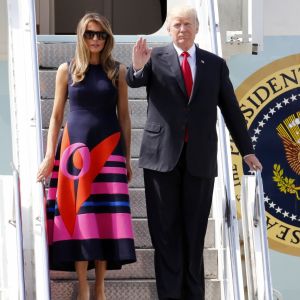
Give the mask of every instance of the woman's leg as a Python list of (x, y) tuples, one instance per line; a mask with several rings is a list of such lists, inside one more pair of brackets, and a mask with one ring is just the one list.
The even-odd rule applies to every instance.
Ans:
[(79, 287), (78, 291), (78, 295), (77, 300), (89, 300), (89, 286), (87, 278), (87, 272), (88, 262), (86, 261), (76, 261), (75, 264), (76, 271), (78, 279)]
[(106, 261), (102, 261), (98, 260), (94, 263), (96, 264), (95, 274), (96, 272), (95, 290), (96, 300), (106, 300), (104, 286), (104, 280), (106, 269), (106, 265), (107, 267)]

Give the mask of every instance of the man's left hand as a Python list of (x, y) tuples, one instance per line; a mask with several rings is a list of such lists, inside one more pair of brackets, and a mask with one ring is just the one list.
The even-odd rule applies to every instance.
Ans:
[(258, 159), (254, 154), (251, 154), (246, 156), (245, 155), (244, 160), (249, 167), (250, 169), (250, 171), (255, 171), (259, 170), (262, 171), (262, 165)]

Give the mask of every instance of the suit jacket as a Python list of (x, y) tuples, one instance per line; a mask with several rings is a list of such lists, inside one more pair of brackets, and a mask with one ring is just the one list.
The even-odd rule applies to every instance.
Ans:
[(144, 130), (140, 153), (139, 167), (165, 172), (170, 171), (177, 165), (184, 143), (185, 128), (188, 128), (188, 141), (186, 151), (187, 168), (192, 175), (207, 178), (217, 176), (217, 135), (216, 131), (217, 107), (221, 110), (227, 126), (240, 152), (243, 156), (254, 152), (248, 133), (245, 121), (240, 109), (230, 80), (227, 65), (223, 59), (211, 53), (196, 47), (196, 72), (191, 97), (188, 98), (186, 91), (177, 53), (172, 43), (164, 47), (157, 47), (152, 50), (151, 57), (139, 75), (134, 77), (134, 71), (131, 65), (128, 70), (126, 79), (129, 86), (134, 88), (146, 86), (148, 103), (147, 118)]

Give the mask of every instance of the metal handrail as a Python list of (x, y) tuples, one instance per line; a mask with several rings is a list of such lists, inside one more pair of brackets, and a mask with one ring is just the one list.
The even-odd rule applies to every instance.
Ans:
[[(38, 164), (42, 162), (43, 156), (43, 149), (42, 130), (41, 132), (42, 124), (41, 111), (40, 100), (39, 73), (37, 44), (36, 23), (35, 0), (28, 0), (29, 10), (30, 16), (31, 44), (31, 48), (33, 59), (33, 67), (35, 79), (33, 81), (35, 93), (34, 101), (35, 109), (35, 123), (38, 151), (37, 149), (38, 159)], [(42, 273), (43, 294), (44, 300), (50, 300), (50, 282), (48, 256), (48, 247), (46, 227), (46, 212), (44, 192), (44, 187), (42, 183), (39, 188), (38, 195), (41, 202), (40, 209), (40, 215), (36, 217), (36, 221), (38, 225), (41, 225), (41, 251), (44, 268)]]
[(15, 219), (13, 220), (9, 220), (9, 223), (16, 227), (17, 247), (17, 255), (18, 273), (19, 281), (18, 279), (19, 296), (19, 300), (24, 300), (25, 298), (25, 288), (24, 265), (23, 242), (22, 226), (21, 203), (19, 178), (19, 174), (17, 170), (13, 164), (11, 164), (13, 169), (13, 187), (14, 203)]
[(244, 289), (241, 263), (240, 246), (238, 227), (238, 222), (236, 212), (236, 200), (234, 194), (232, 178), (233, 178), (230, 166), (231, 166), (231, 158), (229, 155), (229, 142), (228, 133), (226, 129), (224, 120), (219, 110), (218, 120), (219, 124), (219, 137), (221, 146), (220, 149), (222, 159), (223, 171), (225, 200), (226, 202), (225, 219), (228, 231), (229, 248), (231, 260), (232, 279), (232, 283), (234, 298), (236, 300), (240, 300), (244, 299)]
[(265, 293), (264, 300), (273, 299), (272, 294), (272, 283), (271, 278), (270, 263), (268, 246), (266, 219), (264, 201), (263, 180), (262, 182), (261, 172), (257, 170), (256, 175), (256, 195), (255, 202), (258, 209), (258, 215), (260, 223), (260, 234), (262, 247), (263, 257), (264, 282), (266, 283)]
[[(30, 250), (25, 258), (25, 262), (31, 259), (36, 272), (32, 271), (30, 264), (25, 263), (24, 268), (26, 284), (26, 296), (31, 298), (35, 296), (41, 297), (46, 300), (50, 298), (50, 285), (48, 264), (46, 232), (45, 229), (45, 210), (43, 200), (43, 195), (42, 186), (38, 186), (27, 177), (26, 166), (28, 162), (33, 162), (32, 167), (28, 172), (31, 176), (34, 169), (41, 160), (41, 155), (42, 147), (37, 154), (39, 161), (35, 161), (36, 157), (34, 151), (29, 151), (29, 145), (26, 145), (24, 136), (28, 134), (30, 141), (37, 141), (39, 147), (42, 143), (41, 123), (39, 102), (40, 102), (38, 70), (35, 13), (35, 4), (34, 0), (8, 0), (7, 7), (8, 11), (10, 47), (9, 52), (10, 58), (9, 62), (11, 90), (12, 88), (11, 99), (12, 126), (14, 163), (19, 171), (22, 185), (21, 184), (22, 199), (30, 209), (23, 210), (25, 217), (23, 225), (24, 231), (23, 239), (26, 250)], [(43, 227), (40, 232), (32, 228), (33, 215), (37, 209), (41, 219), (41, 223)], [(23, 95), (20, 92), (29, 80)], [(31, 197), (37, 198), (37, 201), (28, 202)], [(18, 51), (21, 44), (24, 47), (22, 51)], [(19, 222), (19, 216), (16, 215), (15, 221)], [(35, 254), (32, 250), (38, 252), (39, 256)], [(14, 225), (14, 220), (11, 220), (11, 224)], [(39, 196), (37, 191), (40, 188)]]
[(272, 292), (272, 287), (269, 257), (267, 235), (265, 210), (264, 205), (264, 198), (263, 185), (260, 171), (256, 171), (255, 176), (251, 175), (247, 175), (243, 176), (242, 185), (241, 204), (244, 241), (245, 262), (247, 282), (248, 294), (249, 299), (260, 300), (269, 300), (273, 299)]
[[(240, 251), (238, 227), (236, 212), (236, 203), (232, 178), (233, 178), (231, 168), (231, 158), (229, 148), (229, 139), (228, 134), (223, 117), (219, 109), (218, 111), (218, 130), (221, 147), (220, 147), (223, 169), (224, 190), (226, 204), (225, 217), (228, 233), (229, 248), (230, 254), (231, 270), (233, 294), (235, 300), (244, 300), (243, 281)], [(208, 0), (209, 17), (211, 28), (211, 38), (212, 52), (218, 55), (221, 55), (221, 48), (218, 44), (216, 16), (216, 13), (214, 5), (214, 0)]]

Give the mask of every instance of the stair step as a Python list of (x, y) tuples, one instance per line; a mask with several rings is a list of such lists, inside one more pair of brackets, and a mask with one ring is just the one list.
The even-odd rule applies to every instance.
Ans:
[[(130, 183), (129, 182), (129, 187), (139, 188), (143, 188), (144, 186), (143, 174), (142, 169), (138, 167), (138, 158), (132, 158), (131, 160), (132, 170), (134, 175)], [(42, 131), (43, 139), (43, 145), (44, 153), (46, 148), (47, 142), (47, 135), (48, 131), (47, 129), (43, 129)], [(136, 142), (136, 145), (138, 145), (138, 142)], [(136, 152), (138, 151), (137, 149)]]
[(131, 213), (133, 218), (146, 218), (147, 216), (146, 206), (145, 199), (145, 195), (144, 188), (130, 188), (129, 191), (130, 200), (131, 208)]
[(129, 105), (131, 117), (132, 128), (137, 129), (143, 129), (146, 121), (147, 113), (147, 101), (145, 100), (137, 100), (129, 99)]
[[(107, 300), (122, 300), (126, 299), (131, 300), (158, 300), (155, 284), (155, 280), (106, 280), (105, 283), (106, 294)], [(77, 292), (77, 282), (74, 280), (51, 280), (51, 300), (76, 300)], [(221, 282), (218, 280), (210, 280), (205, 280), (205, 287), (206, 293), (205, 300), (221, 300)], [(91, 297), (92, 299), (94, 296), (94, 288), (95, 284), (94, 281), (90, 281)]]
[[(67, 61), (71, 61), (74, 55), (75, 51), (75, 42), (60, 43), (54, 42), (56, 43), (50, 43), (52, 42), (47, 43), (39, 42), (38, 45), (38, 50), (39, 64), (41, 68), (51, 69), (52, 68), (56, 68), (62, 63)], [(113, 50), (113, 57), (117, 60), (126, 65), (130, 65), (132, 60), (132, 50), (134, 43), (116, 43)], [(154, 43), (148, 42), (149, 47), (156, 47), (166, 45), (166, 43)]]
[[(144, 186), (143, 173), (142, 169), (138, 167), (138, 159), (136, 158), (132, 158), (131, 160), (132, 170), (134, 175), (130, 183), (129, 182), (129, 187), (136, 188), (143, 188)], [(43, 136), (44, 145), (44, 149), (46, 149), (45, 147), (46, 142), (47, 132), (44, 131), (46, 130), (42, 130)]]
[[(147, 101), (143, 100), (133, 100), (129, 99), (129, 107), (131, 118), (131, 125), (133, 129), (143, 129), (146, 121), (147, 111)], [(41, 100), (42, 125), (42, 129), (47, 129), (49, 126), (53, 105), (54, 100), (52, 99), (47, 99), (45, 100)], [(64, 113), (64, 117), (63, 124), (65, 124), (66, 118), (69, 111), (69, 101), (67, 100), (65, 109)]]
[(131, 132), (131, 157), (134, 158), (138, 158), (140, 154), (140, 149), (142, 141), (143, 133), (143, 129), (132, 129)]
[(136, 158), (132, 158), (131, 161), (132, 171), (134, 175), (132, 178), (132, 179), (129, 184), (129, 187), (135, 188), (139, 188), (144, 187), (143, 170), (144, 169), (139, 168), (138, 165), (138, 159)]
[[(136, 248), (140, 248), (147, 249), (152, 248), (152, 245), (148, 228), (148, 224), (147, 219), (133, 219), (133, 223), (135, 242), (135, 246)], [(205, 248), (214, 248), (215, 246), (215, 222), (213, 219), (209, 219), (208, 224), (205, 240)]]
[[(56, 70), (47, 71), (41, 70), (39, 71), (40, 87), (40, 93), (41, 99), (52, 99), (54, 98), (55, 86), (55, 82)], [(128, 90), (128, 95), (129, 99), (146, 99), (146, 90), (144, 87), (138, 88), (134, 88), (134, 89), (129, 87)]]
[[(145, 195), (144, 188), (131, 188), (130, 187), (129, 192), (131, 207), (131, 213), (133, 218), (146, 218), (147, 216), (146, 206), (145, 199)], [(212, 218), (212, 210), (209, 217)]]
[[(114, 271), (108, 271), (106, 277), (109, 279), (155, 279), (154, 270), (154, 264), (153, 260), (154, 254), (154, 249), (136, 249), (137, 258), (137, 262), (123, 266), (122, 270)], [(204, 249), (205, 276), (205, 278), (210, 279), (218, 279), (218, 253), (217, 249), (210, 248), (208, 249)], [(76, 279), (76, 274), (73, 272), (51, 271), (50, 274), (52, 280), (70, 280)], [(90, 270), (88, 273), (88, 278), (93, 281), (94, 278), (94, 270)]]
[[(131, 204), (131, 209), (132, 217), (135, 218), (146, 218), (147, 216), (145, 200), (145, 195), (144, 188), (130, 188), (129, 191), (130, 198)], [(208, 217), (212, 218), (212, 210), (210, 212), (210, 216)], [(214, 247), (213, 245), (212, 248)]]
[[(142, 141), (143, 131), (142, 129), (132, 129), (131, 132), (131, 156), (134, 160), (135, 159), (139, 157), (141, 141)], [(48, 129), (42, 129), (43, 141), (43, 147), (44, 153), (46, 150)], [(60, 135), (62, 131), (63, 130), (60, 130)]]

